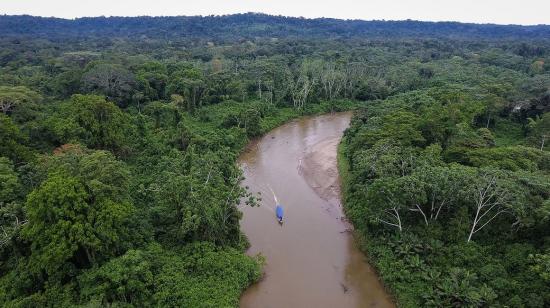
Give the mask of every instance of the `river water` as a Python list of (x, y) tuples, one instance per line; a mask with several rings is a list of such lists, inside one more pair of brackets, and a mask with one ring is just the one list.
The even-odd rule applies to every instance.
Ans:
[[(354, 242), (350, 226), (343, 215), (340, 199), (339, 181), (336, 163), (336, 150), (343, 132), (349, 125), (350, 113), (338, 113), (330, 115), (304, 118), (283, 125), (258, 140), (251, 142), (239, 161), (245, 176), (243, 183), (252, 192), (260, 192), (263, 199), (260, 207), (242, 207), (243, 215), (241, 226), (251, 244), (248, 254), (253, 255), (260, 253), (266, 258), (265, 275), (263, 279), (246, 290), (241, 299), (241, 307), (394, 307), (375, 274)], [(275, 215), (276, 200), (282, 204), (285, 212), (284, 223), (280, 226)]]

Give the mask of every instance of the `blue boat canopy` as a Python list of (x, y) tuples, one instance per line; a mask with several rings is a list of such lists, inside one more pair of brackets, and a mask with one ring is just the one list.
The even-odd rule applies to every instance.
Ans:
[(276, 215), (279, 220), (281, 220), (282, 219), (284, 214), (283, 207), (281, 205), (277, 205), (276, 208)]

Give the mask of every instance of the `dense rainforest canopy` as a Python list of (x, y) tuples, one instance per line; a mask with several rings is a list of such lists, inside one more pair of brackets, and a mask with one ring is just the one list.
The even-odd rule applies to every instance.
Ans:
[(0, 293), (0, 305), (8, 307), (65, 306), (237, 306), (240, 292), (260, 277), (262, 257), (250, 258), (243, 253), (247, 243), (239, 228), (240, 207), (257, 205), (260, 197), (238, 186), (243, 177), (235, 161), (247, 141), (296, 116), (357, 108), (341, 148), (340, 160), (344, 178), (346, 211), (384, 283), (401, 306), (468, 306), (549, 307), (550, 301), (550, 26), (529, 27), (446, 23), (363, 21), (289, 18), (255, 14), (213, 17), (162, 17), (57, 19), (26, 16), (0, 16)]
[(241, 39), (276, 38), (315, 38), (319, 39), (334, 38), (382, 38), (440, 38), (515, 39), (519, 38), (546, 39), (550, 36), (550, 25), (528, 26), (484, 24), (484, 25), (453, 22), (423, 22), (411, 20), (399, 21), (380, 21), (342, 20), (327, 18), (310, 19), (278, 16), (254, 13), (219, 16), (135, 17), (109, 17), (79, 18), (72, 20), (53, 18), (41, 18), (29, 16), (0, 16), (0, 28), (6, 36), (38, 36), (50, 39), (58, 39), (96, 37), (124, 37), (156, 39), (206, 39), (217, 42), (229, 42)]

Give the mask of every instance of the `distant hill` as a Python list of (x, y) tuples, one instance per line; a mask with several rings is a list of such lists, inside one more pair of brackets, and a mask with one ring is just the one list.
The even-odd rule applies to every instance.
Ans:
[(441, 38), (464, 39), (550, 39), (550, 25), (529, 26), (482, 24), (472, 24), (452, 22), (387, 21), (342, 20), (325, 18), (311, 19), (276, 16), (252, 13), (219, 16), (135, 17), (105, 17), (79, 18), (74, 20), (27, 16), (14, 16), (6, 15), (0, 16), (0, 36), (7, 37), (31, 36), (52, 39), (102, 37), (147, 38), (152, 39), (210, 39), (214, 41), (223, 41), (239, 39), (284, 38), (306, 37), (315, 38), (364, 38), (371, 39), (394, 38)]

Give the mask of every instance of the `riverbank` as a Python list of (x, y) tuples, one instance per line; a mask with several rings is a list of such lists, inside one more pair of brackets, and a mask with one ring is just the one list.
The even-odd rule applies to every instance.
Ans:
[[(337, 164), (340, 181), (341, 201), (344, 213), (347, 215), (347, 208), (346, 203), (351, 183), (350, 167), (347, 157), (346, 150), (346, 137), (344, 136), (340, 141), (337, 148)], [(398, 304), (394, 292), (384, 281), (380, 273), (376, 263), (371, 260), (369, 256), (368, 238), (362, 234), (364, 233), (356, 231), (353, 222), (349, 221), (353, 229), (353, 236), (361, 251), (366, 257), (367, 261), (373, 268), (380, 282), (391, 298), (392, 302)]]

